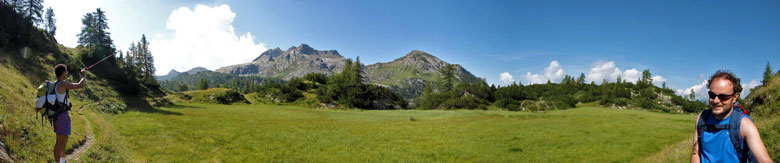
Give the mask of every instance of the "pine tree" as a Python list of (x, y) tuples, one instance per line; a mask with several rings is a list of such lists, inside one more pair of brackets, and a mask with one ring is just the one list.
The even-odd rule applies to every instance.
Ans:
[(580, 73), (582, 74), (577, 78), (577, 83), (581, 84), (585, 84), (585, 77), (584, 73)]
[(664, 89), (668, 89), (666, 85), (666, 84), (665, 80), (662, 84), (662, 88)]
[(41, 24), (43, 22), (42, 18), (43, 14), (42, 15), (43, 11), (42, 0), (27, 0), (23, 3), (24, 7), (23, 5), (24, 14), (29, 21), (35, 25)]
[(208, 81), (204, 78), (205, 79), (201, 79), (198, 84), (198, 89), (201, 90), (205, 90), (209, 88), (208, 83)]
[(641, 83), (640, 87), (643, 88), (644, 88), (648, 87), (652, 85), (652, 81), (651, 74), (649, 70), (650, 69), (644, 69), (642, 73), (642, 78), (640, 79)]
[(81, 31), (78, 35), (78, 43), (83, 46), (88, 47), (95, 46), (99, 53), (105, 53), (109, 52), (113, 53), (114, 48), (113, 41), (110, 36), (110, 32), (107, 31), (109, 28), (107, 24), (107, 20), (105, 16), (105, 12), (98, 7), (95, 12), (87, 13), (82, 19), (82, 23), (83, 25)]
[(766, 86), (767, 85), (768, 85), (774, 75), (771, 73), (773, 72), (769, 62), (768, 61), (765, 69), (765, 73), (764, 71), (763, 76), (762, 84)]
[(153, 63), (154, 61), (153, 57), (150, 50), (149, 49), (149, 43), (146, 38), (144, 33), (141, 39), (138, 43), (139, 60), (140, 60), (139, 66), (140, 66), (142, 78), (144, 82), (145, 83), (149, 85), (157, 85), (154, 73), (156, 71)]
[(46, 11), (46, 17), (45, 15), (46, 21), (45, 21), (46, 23), (45, 28), (47, 32), (50, 36), (54, 36), (56, 32), (56, 24), (55, 13), (54, 15), (53, 10), (50, 6)]
[(454, 76), (454, 67), (452, 64), (448, 64), (444, 66), (443, 66), (440, 71), (441, 77), (441, 81), (440, 79), (441, 85), (442, 87), (440, 91), (442, 92), (446, 92), (452, 89), (453, 88)]
[[(353, 79), (352, 73), (351, 73), (353, 69), (353, 63), (352, 59), (346, 59), (345, 61), (345, 65), (341, 73), (336, 79), (340, 81), (343, 80), (347, 82), (355, 81)], [(341, 78), (341, 80), (338, 79)]]
[(362, 83), (365, 78), (362, 74), (364, 73), (363, 70), (362, 65), (359, 59), (359, 56), (357, 56), (354, 65), (351, 67), (353, 67), (352, 74), (353, 83)]
[(692, 90), (691, 88), (690, 93), (688, 97), (691, 101), (695, 101), (696, 99), (695, 93), (693, 89)]

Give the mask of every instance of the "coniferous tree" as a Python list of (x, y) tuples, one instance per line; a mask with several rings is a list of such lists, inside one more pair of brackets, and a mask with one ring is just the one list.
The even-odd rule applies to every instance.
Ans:
[(652, 85), (652, 81), (651, 74), (649, 70), (650, 69), (645, 69), (644, 71), (643, 69), (642, 75), (640, 88), (644, 88), (648, 87)]
[[(115, 48), (112, 40), (110, 36), (110, 32), (107, 31), (109, 28), (107, 24), (107, 20), (104, 11), (99, 8), (94, 12), (88, 13), (83, 16), (82, 21), (82, 27), (81, 31), (78, 35), (78, 43), (82, 46), (88, 49), (88, 53), (84, 57), (84, 61), (91, 62), (95, 62), (101, 58), (115, 53)], [(113, 62), (114, 60), (110, 60)]]
[(362, 83), (365, 78), (362, 74), (363, 74), (362, 65), (359, 59), (359, 56), (357, 56), (354, 65), (352, 66), (352, 70), (353, 69), (351, 73), (352, 75), (353, 83)]
[(23, 2), (23, 8), (25, 17), (32, 23), (36, 26), (42, 23), (43, 11), (42, 0), (25, 0), (25, 2)]
[(141, 39), (138, 43), (138, 56), (140, 61), (139, 65), (141, 70), (142, 81), (143, 80), (145, 84), (150, 85), (157, 85), (154, 73), (155, 72), (155, 68), (153, 63), (154, 61), (153, 57), (150, 50), (149, 49), (149, 43), (146, 39), (145, 34), (143, 34)]
[(446, 64), (448, 65), (443, 66), (440, 71), (441, 75), (441, 87), (442, 87), (440, 91), (442, 92), (446, 92), (452, 89), (453, 88), (454, 76), (454, 66), (451, 64)]
[(46, 11), (46, 17), (45, 15), (46, 23), (45, 28), (47, 32), (50, 36), (54, 36), (56, 32), (56, 24), (55, 13), (54, 15), (53, 10), (50, 6)]
[(691, 88), (690, 93), (688, 97), (691, 101), (696, 101), (696, 98), (695, 93), (693, 89), (692, 90)]
[(668, 89), (667, 85), (666, 87), (666, 83), (665, 80), (662, 84), (662, 88), (664, 89)]
[(584, 73), (580, 73), (582, 74), (577, 78), (577, 83), (581, 84), (585, 84), (585, 77)]
[(208, 83), (208, 81), (204, 78), (203, 80), (202, 78), (198, 84), (198, 89), (201, 90), (205, 90), (209, 88)]
[(768, 61), (765, 70), (763, 74), (763, 77), (762, 84), (766, 86), (767, 85), (768, 85), (774, 75), (773, 76), (773, 72), (769, 62)]

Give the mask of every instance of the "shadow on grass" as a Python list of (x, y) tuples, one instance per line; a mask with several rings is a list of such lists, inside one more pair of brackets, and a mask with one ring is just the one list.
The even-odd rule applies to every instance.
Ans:
[(196, 106), (189, 106), (174, 104), (171, 105), (165, 106), (163, 107), (169, 108), (182, 109), (186, 108), (193, 109), (207, 109), (202, 107)]
[[(155, 108), (148, 102), (142, 98), (138, 97), (126, 96), (122, 98), (124, 103), (127, 104), (128, 111), (132, 110), (147, 113), (157, 114), (172, 115), (183, 115), (182, 113), (163, 110), (162, 110)], [(183, 106), (181, 107), (185, 107), (187, 106)]]

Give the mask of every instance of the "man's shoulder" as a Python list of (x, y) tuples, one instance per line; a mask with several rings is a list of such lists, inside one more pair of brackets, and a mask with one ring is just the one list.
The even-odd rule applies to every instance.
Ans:
[(741, 117), (741, 122), (744, 122), (748, 121), (753, 122), (752, 118), (748, 115), (744, 114), (742, 114)]

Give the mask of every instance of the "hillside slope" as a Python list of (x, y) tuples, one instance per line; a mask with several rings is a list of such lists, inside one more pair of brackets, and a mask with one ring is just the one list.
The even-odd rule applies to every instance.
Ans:
[(757, 87), (751, 90), (751, 94), (746, 99), (747, 108), (752, 108), (752, 116), (770, 155), (775, 162), (780, 162), (780, 73), (777, 73), (767, 85)]
[[(383, 63), (378, 63), (366, 66), (365, 71), (366, 77), (370, 83), (374, 83), (389, 86), (395, 91), (408, 99), (416, 97), (422, 94), (427, 82), (436, 83), (441, 77), (440, 71), (442, 67), (450, 64), (426, 52), (417, 50), (414, 50), (404, 56), (391, 62)], [(456, 82), (475, 83), (481, 80), (459, 65), (455, 64), (454, 74)]]

